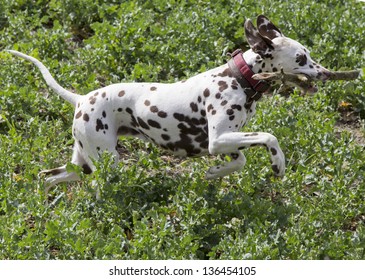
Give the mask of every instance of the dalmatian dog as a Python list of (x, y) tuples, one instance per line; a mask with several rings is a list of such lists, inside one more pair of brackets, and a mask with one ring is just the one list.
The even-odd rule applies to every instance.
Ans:
[[(246, 160), (241, 150), (258, 145), (266, 147), (271, 159), (271, 166), (275, 176), (283, 176), (285, 171), (285, 158), (275, 136), (264, 132), (241, 132), (241, 128), (246, 124), (255, 113), (256, 103), (270, 87), (269, 83), (252, 79), (254, 73), (282, 71), (289, 73), (301, 73), (313, 79), (325, 81), (329, 76), (329, 71), (311, 59), (309, 52), (303, 45), (287, 37), (265, 16), (261, 15), (257, 17), (257, 29), (250, 20), (245, 20), (245, 36), (251, 48), (245, 52), (235, 51), (228, 63), (185, 80), (174, 83), (118, 83), (94, 90), (86, 95), (80, 95), (70, 92), (59, 85), (41, 62), (34, 58), (13, 50), (9, 52), (33, 63), (39, 68), (46, 82), (56, 93), (75, 107), (72, 131), (75, 141), (71, 163), (81, 166), (84, 173), (89, 174), (96, 170), (93, 162), (105, 151), (111, 152), (118, 160), (117, 142), (119, 136), (134, 136), (153, 143), (178, 156), (196, 156), (226, 154), (232, 159), (220, 165), (212, 167), (206, 172), (206, 179), (216, 179), (240, 170), (244, 167)], [(81, 180), (76, 173), (67, 171), (65, 166), (40, 172), (47, 175), (46, 181), (47, 189), (61, 182)], [(309, 90), (315, 92), (315, 86)]]

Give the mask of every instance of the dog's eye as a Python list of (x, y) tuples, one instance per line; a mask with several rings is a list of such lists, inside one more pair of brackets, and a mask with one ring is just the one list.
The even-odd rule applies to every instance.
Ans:
[(299, 66), (303, 66), (307, 64), (307, 55), (305, 54), (297, 54), (296, 57), (296, 63), (300, 64), (299, 65)]

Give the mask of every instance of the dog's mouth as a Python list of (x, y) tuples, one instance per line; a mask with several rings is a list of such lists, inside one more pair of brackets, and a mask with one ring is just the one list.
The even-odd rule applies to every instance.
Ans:
[(265, 80), (270, 82), (271, 86), (276, 86), (281, 84), (280, 90), (284, 90), (287, 88), (297, 87), (296, 88), (300, 89), (303, 94), (313, 94), (319, 91), (318, 90), (317, 83), (320, 82), (325, 83), (330, 77), (330, 75), (318, 75), (314, 76), (303, 73), (284, 73), (282, 70), (281, 72), (265, 73), (261, 73), (253, 75), (254, 80)]
[(318, 86), (313, 82), (308, 82), (307, 84), (303, 85), (299, 85), (297, 86), (301, 89), (302, 93), (307, 94), (316, 94), (314, 93), (318, 92)]
[(331, 72), (329, 71), (324, 71), (314, 76), (313, 76), (302, 73), (307, 79), (307, 81), (306, 82), (299, 85), (297, 85), (304, 93), (313, 94), (317, 92), (318, 90), (317, 84), (315, 83), (322, 82), (324, 85), (328, 79), (329, 80), (331, 76)]
[(322, 79), (317, 76), (318, 77), (313, 77), (309, 75), (302, 73), (299, 74), (305, 76), (306, 80), (297, 84), (296, 82), (295, 85), (295, 86), (299, 88), (302, 92), (304, 94), (314, 94), (319, 91), (317, 84), (318, 82), (322, 82), (324, 85), (326, 82), (327, 78)]
[(310, 76), (300, 73), (299, 75), (306, 77), (306, 80), (288, 81), (284, 81), (284, 84), (286, 84), (290, 86), (299, 88), (301, 90), (302, 94), (316, 94), (314, 93), (318, 92), (318, 88), (315, 82)]

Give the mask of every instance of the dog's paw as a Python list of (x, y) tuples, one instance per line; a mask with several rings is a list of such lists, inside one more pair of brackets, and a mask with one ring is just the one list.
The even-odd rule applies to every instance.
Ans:
[(216, 166), (209, 168), (210, 169), (206, 172), (205, 177), (206, 180), (211, 180), (220, 178), (224, 176), (226, 174), (222, 174), (221, 169), (221, 167), (219, 166)]
[(271, 167), (276, 177), (283, 177), (285, 174), (285, 156), (280, 147), (278, 145), (275, 147), (271, 147), (267, 149), (271, 152)]
[(275, 176), (278, 177), (284, 177), (285, 173), (285, 164), (277, 165), (279, 164), (272, 164), (272, 166), (271, 166)]
[(285, 158), (283, 154), (282, 153), (280, 157), (276, 157), (275, 160), (272, 161), (272, 163), (271, 167), (273, 171), (275, 176), (278, 177), (283, 177), (285, 174)]

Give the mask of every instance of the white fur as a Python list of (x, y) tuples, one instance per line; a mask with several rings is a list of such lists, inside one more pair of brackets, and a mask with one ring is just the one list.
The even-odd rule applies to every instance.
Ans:
[[(83, 96), (70, 92), (59, 85), (41, 62), (34, 58), (16, 51), (9, 52), (32, 62), (39, 68), (47, 84), (57, 93), (75, 107), (73, 126), (73, 133), (75, 144), (71, 162), (84, 168), (88, 174), (95, 170), (92, 160), (98, 159), (102, 151), (109, 151), (118, 158), (117, 145), (118, 135), (135, 136), (154, 143), (179, 156), (199, 156), (207, 154), (229, 154), (232, 160), (219, 166), (211, 167), (206, 174), (206, 179), (215, 179), (242, 169), (247, 161), (240, 150), (256, 145), (264, 145), (270, 154), (273, 170), (277, 176), (283, 176), (285, 171), (285, 158), (275, 136), (262, 132), (255, 133), (239, 132), (255, 113), (256, 103), (255, 101), (247, 107), (247, 95), (232, 75), (224, 75), (229, 69), (227, 64), (197, 75), (185, 81), (170, 84), (156, 83), (119, 83), (95, 90)], [(284, 36), (277, 28), (268, 31), (267, 36), (274, 37), (269, 39), (258, 32), (251, 22), (247, 21), (245, 27), (247, 37), (252, 48), (244, 53), (243, 57), (252, 68), (253, 72), (281, 69), (290, 73), (302, 73), (318, 79), (326, 79), (326, 69), (312, 61), (307, 49), (297, 42)], [(79, 176), (74, 173), (68, 173), (65, 166), (41, 172), (52, 176), (46, 178), (47, 190), (59, 182), (79, 180)], [(265, 33), (264, 27), (271, 21), (260, 15), (258, 21), (259, 31)], [(306, 56), (308, 63), (300, 67), (296, 61), (298, 54)], [(262, 53), (271, 53), (271, 58), (265, 57)], [(258, 58), (258, 52), (264, 57)]]

